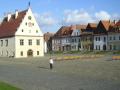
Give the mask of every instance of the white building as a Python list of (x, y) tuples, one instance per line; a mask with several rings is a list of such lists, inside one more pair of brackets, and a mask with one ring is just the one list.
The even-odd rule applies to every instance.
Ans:
[(116, 23), (115, 24), (113, 29), (112, 27), (108, 33), (108, 50), (113, 50), (111, 51), (116, 50), (120, 50), (120, 21), (119, 21)]
[(107, 50), (108, 46), (107, 48), (108, 44), (108, 31), (110, 28), (112, 24), (110, 21), (100, 21), (98, 25), (96, 30), (94, 32), (94, 50), (102, 51), (103, 50)]
[(15, 14), (8, 14), (3, 20), (0, 25), (0, 56), (3, 57), (13, 57), (17, 58), (28, 57), (37, 57), (44, 56), (44, 45), (43, 34), (37, 23), (33, 14), (30, 7), (28, 9), (20, 12), (16, 11)]

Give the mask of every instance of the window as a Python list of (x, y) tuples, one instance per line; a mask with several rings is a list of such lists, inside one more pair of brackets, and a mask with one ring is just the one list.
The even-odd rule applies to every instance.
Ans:
[(112, 40), (112, 37), (110, 35), (109, 40)]
[(100, 41), (100, 37), (98, 37), (98, 41)]
[(3, 40), (1, 40), (1, 46), (3, 46)]
[(28, 16), (28, 19), (31, 20), (33, 18), (30, 16)]
[(119, 35), (119, 39), (120, 41), (120, 37)]
[(8, 46), (8, 40), (4, 40), (6, 41), (6, 46)]
[(96, 36), (96, 40), (97, 42), (97, 38)]
[(28, 41), (28, 45), (32, 45), (32, 39), (29, 39)]
[(36, 41), (37, 46), (38, 45), (40, 45), (40, 40), (38, 38)]
[(74, 42), (74, 39), (72, 39), (72, 42)]
[(22, 39), (20, 39), (20, 45), (24, 45), (24, 40)]
[(23, 28), (22, 31), (23, 32), (24, 32)]
[(20, 55), (23, 56), (23, 51), (22, 52), (21, 50)]
[(106, 37), (104, 37), (104, 42), (106, 42)]
[(38, 33), (38, 30), (36, 30), (36, 33)]
[(39, 51), (37, 51), (37, 55), (39, 55)]
[(34, 23), (31, 24), (34, 26)]
[(75, 39), (75, 44), (76, 42), (76, 37)]
[(27, 27), (27, 22), (25, 24)]
[(116, 40), (116, 37), (114, 35), (113, 40)]

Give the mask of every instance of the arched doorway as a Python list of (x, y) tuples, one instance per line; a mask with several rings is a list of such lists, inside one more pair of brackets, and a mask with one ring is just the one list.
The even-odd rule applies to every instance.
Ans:
[(105, 52), (106, 48), (106, 45), (103, 45), (103, 49)]
[(34, 56), (33, 55), (33, 50), (29, 49), (27, 52), (27, 56), (30, 57)]

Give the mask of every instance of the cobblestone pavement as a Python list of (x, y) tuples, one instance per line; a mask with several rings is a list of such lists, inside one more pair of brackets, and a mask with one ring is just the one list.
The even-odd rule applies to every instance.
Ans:
[(96, 60), (84, 60), (64, 61), (56, 61), (54, 65), (54, 69), (52, 70), (49, 69), (49, 65), (47, 56), (42, 58), (36, 58), (20, 59), (4, 58), (0, 58), (0, 81), (3, 81), (14, 85), (24, 90), (120, 90), (120, 61), (118, 60), (114, 61), (110, 60), (111, 61), (107, 60), (108, 58), (105, 60), (103, 58)]

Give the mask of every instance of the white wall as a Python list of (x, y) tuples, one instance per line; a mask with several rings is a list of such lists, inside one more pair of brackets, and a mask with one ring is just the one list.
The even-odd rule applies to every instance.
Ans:
[[(37, 57), (44, 56), (44, 48), (43, 37), (28, 37), (24, 36), (26, 37), (20, 36), (16, 36), (15, 39), (15, 44), (16, 42), (15, 49), (16, 49), (15, 54), (16, 56), (14, 57), (18, 58), (23, 57), (27, 57), (27, 51), (31, 49), (32, 51), (33, 49), (33, 57)], [(20, 39), (24, 39), (24, 44), (22, 47), (20, 44)], [(32, 45), (28, 45), (28, 39), (32, 39)], [(40, 45), (36, 45), (36, 40), (39, 39), (40, 39)], [(20, 53), (21, 53), (22, 50), (23, 51), (23, 55), (22, 57)], [(37, 55), (37, 51), (39, 51), (39, 55)]]
[[(6, 38), (0, 39), (0, 57), (7, 57), (14, 56), (15, 52), (15, 38), (13, 37), (9, 37), (11, 38)], [(8, 46), (6, 46), (6, 41), (4, 40), (8, 40)], [(1, 46), (1, 40), (3, 40), (3, 46)]]
[[(100, 50), (103, 50), (103, 45), (106, 45), (107, 47), (107, 35), (100, 35), (96, 36), (94, 36), (94, 50), (96, 50), (96, 46), (100, 46)], [(98, 38), (99, 37), (100, 37), (100, 41), (98, 40), (96, 41), (96, 37)], [(106, 38), (106, 42), (104, 42), (104, 36)]]
[(44, 52), (47, 53), (47, 43), (48, 42), (44, 41)]
[[(34, 50), (33, 51), (33, 56), (36, 57), (43, 56), (44, 54), (44, 43), (43, 34), (35, 19), (35, 18), (30, 8), (29, 7), (28, 11), (25, 16), (23, 20), (22, 21), (22, 22), (19, 27), (15, 34), (16, 38), (15, 36), (15, 42), (16, 44), (15, 48), (16, 50), (15, 55), (16, 53), (16, 58), (23, 57), (27, 57), (27, 51), (30, 49)], [(31, 46), (28, 45), (28, 39), (32, 39), (33, 43), (33, 45)], [(24, 46), (20, 46), (20, 39), (24, 39), (24, 44), (25, 44)], [(40, 44), (38, 47), (36, 44), (36, 39), (40, 39)], [(23, 56), (20, 55), (20, 53), (21, 51), (25, 52), (23, 54)], [(37, 55), (37, 51), (39, 51), (40, 55)], [(28, 19), (29, 16), (31, 16), (31, 20)], [(29, 23), (31, 23), (31, 26), (29, 26)], [(27, 22), (27, 26), (26, 24)]]
[[(36, 36), (43, 36), (43, 34), (35, 19), (35, 18), (32, 13), (31, 9), (29, 7), (29, 9), (24, 18), (22, 21), (22, 22), (19, 27), (16, 33), (14, 34), (17, 35), (23, 35)], [(30, 23), (33, 23), (34, 25), (30, 27), (29, 26), (28, 24)], [(28, 16), (31, 16), (32, 18), (30, 21), (28, 18)], [(27, 26), (26, 24), (27, 22)], [(23, 29), (23, 33), (22, 31)], [(37, 31), (39, 32), (36, 32)]]

